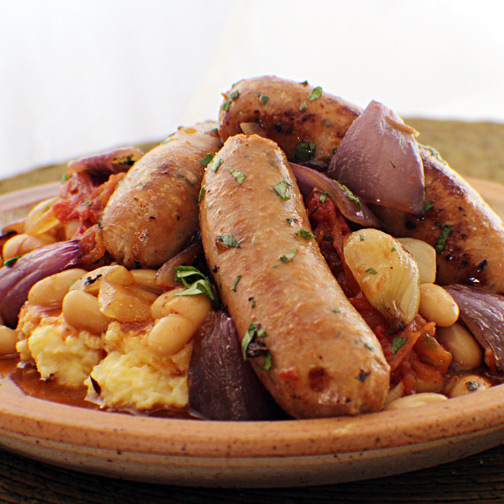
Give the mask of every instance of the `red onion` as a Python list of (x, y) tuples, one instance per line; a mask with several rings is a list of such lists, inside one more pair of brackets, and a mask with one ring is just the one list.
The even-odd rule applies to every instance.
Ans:
[(19, 311), (26, 300), (30, 289), (35, 283), (44, 278), (70, 268), (77, 266), (82, 255), (77, 240), (55, 243), (37, 249), (21, 257), (11, 266), (5, 266), (0, 269), (0, 314), (5, 325), (16, 328)]
[(424, 177), (423, 166), (419, 153), (418, 145), (414, 137), (416, 131), (403, 123), (399, 116), (379, 102), (372, 101), (363, 112), (352, 124), (345, 135), (331, 161), (327, 175), (346, 185), (358, 196), (368, 203), (373, 203), (415, 214), (421, 213), (424, 200)]
[(308, 196), (314, 188), (327, 192), (345, 218), (364, 227), (380, 227), (380, 222), (374, 215), (364, 202), (357, 198), (351, 191), (341, 184), (331, 179), (322, 173), (305, 166), (293, 163), (289, 163), (301, 192), (304, 196)]
[(214, 420), (266, 420), (286, 417), (259, 381), (248, 362), (244, 361), (234, 323), (228, 315), (222, 311), (212, 314), (204, 323), (194, 341), (193, 351), (188, 372), (189, 400), (190, 411), (196, 416)]
[(504, 296), (476, 287), (471, 287), (460, 285), (445, 286), (459, 307), (460, 313), (460, 319), (463, 323), (485, 350), (485, 360), (490, 367), (501, 373), (504, 371)]

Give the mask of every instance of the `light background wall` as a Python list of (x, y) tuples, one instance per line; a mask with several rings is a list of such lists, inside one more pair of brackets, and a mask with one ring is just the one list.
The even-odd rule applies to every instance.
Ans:
[(404, 116), (504, 121), (504, 3), (498, 0), (332, 0), (249, 0), (177, 1), (141, 0), (0, 0), (0, 153), (0, 179), (40, 166), (116, 146), (164, 138), (181, 125), (217, 116), (222, 93), (240, 78), (268, 74), (310, 82), (363, 107), (372, 99), (380, 100)]

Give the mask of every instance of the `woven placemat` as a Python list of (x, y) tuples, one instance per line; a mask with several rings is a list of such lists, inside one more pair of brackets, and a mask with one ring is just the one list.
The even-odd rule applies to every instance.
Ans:
[[(451, 166), (464, 176), (484, 179), (504, 184), (504, 124), (489, 122), (440, 121), (427, 119), (410, 118), (405, 121), (420, 132), (418, 140), (421, 144), (434, 147)], [(66, 163), (61, 163), (39, 168), (18, 176), (7, 179), (0, 180), (0, 194), (46, 183), (60, 181), (66, 170)], [(156, 146), (159, 142), (152, 142), (138, 146), (145, 152)]]

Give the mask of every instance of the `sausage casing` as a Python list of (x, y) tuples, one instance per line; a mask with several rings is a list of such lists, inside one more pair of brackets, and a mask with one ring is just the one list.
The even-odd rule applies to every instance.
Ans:
[(159, 266), (172, 257), (186, 246), (197, 230), (198, 224), (198, 198), (204, 167), (200, 162), (207, 153), (214, 154), (222, 145), (215, 128), (216, 124), (212, 122), (204, 122), (191, 127), (181, 128), (164, 142), (145, 155), (133, 166), (112, 195), (104, 211), (101, 224), (106, 249), (116, 261), (130, 268), (135, 267), (151, 268)]
[(224, 142), (230, 136), (243, 132), (248, 133), (253, 132), (274, 140), (282, 149), (290, 161), (299, 162), (309, 162), (314, 165), (328, 165), (334, 152), (353, 120), (361, 113), (361, 109), (337, 97), (305, 83), (301, 83), (269, 76), (241, 80), (224, 94), (225, 100), (220, 110), (220, 134)]
[(217, 155), (223, 161), (215, 172), (207, 168), (204, 178), (204, 194), (200, 204), (200, 221), (203, 245), (209, 266), (213, 272), (223, 302), (235, 322), (241, 339), (254, 333), (252, 349), (242, 341), (242, 347), (259, 377), (281, 407), (296, 418), (323, 417), (377, 411), (382, 408), (389, 387), (389, 368), (376, 337), (348, 301), (322, 256), (316, 240), (310, 237), (311, 228), (301, 195), (284, 154), (274, 142), (256, 135), (237, 135), (228, 139)]

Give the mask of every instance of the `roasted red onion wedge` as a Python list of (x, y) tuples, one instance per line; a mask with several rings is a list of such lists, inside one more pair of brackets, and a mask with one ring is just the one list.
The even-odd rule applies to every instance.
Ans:
[(279, 408), (257, 378), (248, 362), (244, 361), (233, 321), (225, 312), (212, 312), (203, 324), (194, 340), (194, 345), (188, 373), (189, 399), (190, 411), (196, 416), (214, 420), (267, 420), (285, 418), (285, 414)]
[(399, 116), (379, 102), (371, 101), (365, 110), (352, 124), (345, 135), (331, 161), (327, 174), (348, 187), (365, 202), (377, 204), (415, 214), (422, 212), (424, 198), (424, 180), (423, 167), (415, 137), (416, 131), (403, 123)]
[(374, 215), (364, 202), (357, 197), (346, 187), (340, 183), (313, 169), (305, 166), (293, 163), (289, 163), (301, 192), (304, 196), (308, 196), (315, 187), (327, 193), (344, 216), (347, 219), (364, 227), (380, 227), (380, 222)]
[(500, 373), (504, 372), (504, 296), (479, 288), (460, 285), (453, 285), (445, 287), (458, 305), (460, 310), (460, 319), (463, 323), (485, 350), (485, 362), (492, 369)]
[(135, 161), (141, 158), (144, 153), (136, 147), (129, 146), (86, 157), (71, 161), (67, 165), (68, 174), (84, 172), (89, 173), (92, 177), (96, 177), (100, 179), (107, 178), (111, 174), (128, 171)]
[(0, 268), (0, 313), (4, 324), (12, 328), (16, 327), (20, 309), (26, 300), (30, 289), (35, 283), (44, 278), (70, 268), (77, 266), (82, 254), (77, 240), (55, 243), (37, 249), (23, 256), (12, 264)]

